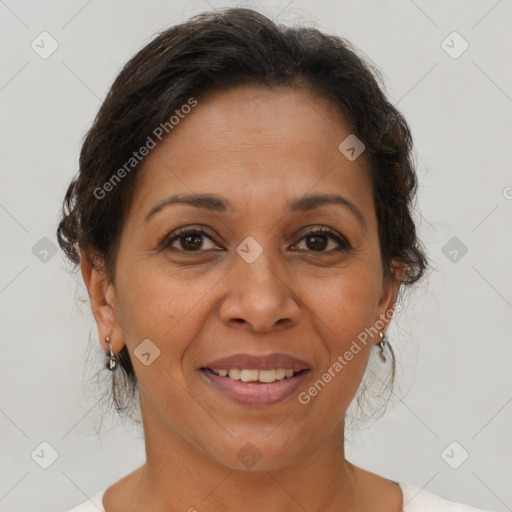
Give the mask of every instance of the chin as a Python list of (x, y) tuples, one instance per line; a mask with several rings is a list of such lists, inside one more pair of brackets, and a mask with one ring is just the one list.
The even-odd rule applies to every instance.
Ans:
[(297, 463), (300, 458), (303, 458), (307, 447), (302, 448), (295, 438), (289, 437), (285, 440), (277, 438), (272, 439), (253, 435), (233, 438), (229, 438), (229, 446), (220, 452), (214, 453), (210, 452), (210, 456), (220, 464), (232, 470), (241, 471), (273, 471), (286, 468)]

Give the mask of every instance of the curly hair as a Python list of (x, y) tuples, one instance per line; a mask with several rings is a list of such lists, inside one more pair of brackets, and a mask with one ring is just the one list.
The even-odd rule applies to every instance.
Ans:
[[(333, 103), (356, 136), (364, 143), (373, 189), (373, 196), (378, 222), (379, 241), (385, 281), (393, 277), (393, 260), (404, 265), (402, 285), (409, 286), (420, 280), (428, 266), (426, 254), (418, 238), (412, 216), (417, 180), (412, 155), (412, 136), (406, 120), (388, 100), (383, 91), (381, 73), (344, 38), (325, 34), (314, 28), (278, 25), (262, 14), (248, 8), (230, 8), (222, 11), (203, 13), (161, 32), (125, 64), (112, 86), (83, 142), (79, 160), (79, 170), (67, 189), (57, 232), (59, 245), (73, 264), (79, 265), (81, 251), (92, 265), (102, 264), (111, 283), (115, 281), (115, 264), (123, 223), (137, 183), (139, 164), (109, 193), (108, 200), (99, 200), (95, 193), (147, 140), (157, 126), (164, 124), (190, 97), (200, 98), (212, 91), (226, 91), (238, 85), (258, 85), (270, 88), (283, 87), (306, 88)], [(132, 388), (136, 389), (136, 378), (126, 346), (120, 352), (120, 363)]]

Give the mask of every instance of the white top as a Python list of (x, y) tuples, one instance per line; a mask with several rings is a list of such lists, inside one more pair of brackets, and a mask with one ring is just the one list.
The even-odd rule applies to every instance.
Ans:
[[(402, 512), (491, 512), (469, 506), (444, 499), (439, 496), (406, 483), (398, 483), (403, 493), (403, 507)], [(88, 501), (68, 511), (69, 512), (105, 512), (102, 501), (105, 490), (94, 496)]]

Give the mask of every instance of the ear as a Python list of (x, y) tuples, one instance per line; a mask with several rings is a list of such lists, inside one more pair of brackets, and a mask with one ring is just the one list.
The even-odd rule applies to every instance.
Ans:
[[(404, 264), (393, 262), (392, 273), (392, 277), (388, 282), (384, 284), (382, 294), (376, 309), (376, 316), (374, 324), (379, 331), (385, 333), (393, 316), (395, 305), (403, 278), (404, 272)], [(377, 343), (381, 341), (379, 336)]]
[(124, 345), (121, 329), (117, 320), (115, 291), (113, 283), (109, 283), (100, 258), (95, 257), (91, 257), (92, 262), (83, 251), (80, 251), (81, 263), (81, 272), (87, 289), (91, 304), (92, 311), (97, 324), (99, 341), (106, 354), (109, 354), (109, 346), (105, 339), (108, 336), (115, 352), (119, 353)]

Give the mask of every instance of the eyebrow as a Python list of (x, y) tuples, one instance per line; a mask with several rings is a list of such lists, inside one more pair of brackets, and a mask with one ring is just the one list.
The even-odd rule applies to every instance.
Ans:
[(231, 208), (231, 204), (225, 199), (219, 196), (211, 194), (195, 194), (191, 195), (172, 195), (160, 201), (149, 211), (144, 220), (146, 222), (155, 214), (164, 208), (173, 204), (185, 204), (215, 212), (225, 212), (229, 208)]
[[(165, 207), (175, 204), (185, 204), (210, 211), (215, 212), (222, 213), (233, 207), (227, 199), (214, 194), (194, 194), (192, 195), (172, 195), (160, 201), (149, 211), (144, 220), (146, 222), (154, 215)], [(287, 202), (285, 207), (292, 212), (300, 213), (313, 210), (326, 205), (338, 205), (346, 208), (353, 213), (366, 230), (367, 224), (364, 216), (354, 203), (339, 195), (335, 194), (310, 194)]]

